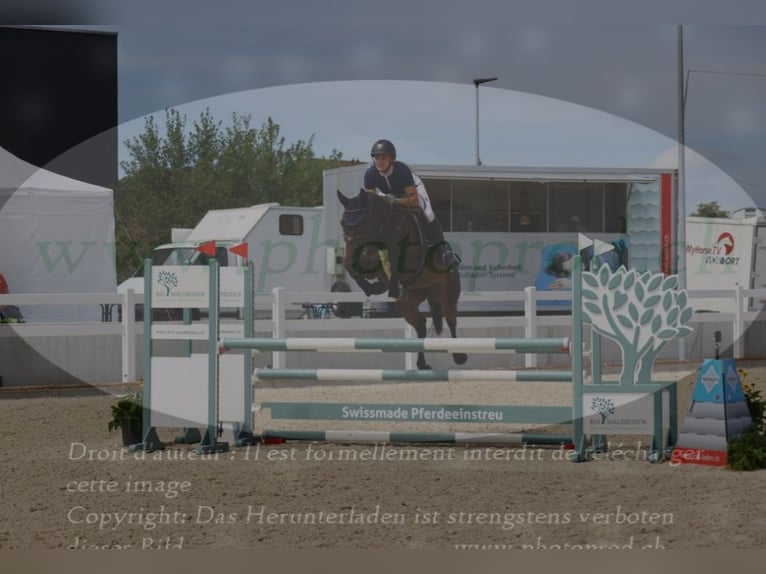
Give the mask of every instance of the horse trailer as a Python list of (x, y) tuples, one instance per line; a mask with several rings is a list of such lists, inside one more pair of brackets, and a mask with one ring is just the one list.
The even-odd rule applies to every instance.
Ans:
[[(480, 166), (412, 166), (414, 170), (424, 182), (447, 239), (461, 260), (459, 271), (462, 285), (461, 311), (500, 311), (521, 309), (519, 302), (504, 304), (472, 303), (470, 294), (488, 291), (520, 291), (531, 285), (542, 291), (567, 290), (567, 279), (554, 267), (557, 254), (578, 251), (578, 234), (626, 246), (625, 261), (632, 268), (668, 273), (676, 271), (676, 262), (675, 171), (658, 169), (576, 168), (519, 168)], [(361, 164), (324, 171), (322, 207), (292, 207), (273, 204), (209, 211), (182, 242), (158, 246), (151, 257), (155, 264), (174, 262), (207, 263), (199, 247), (214, 240), (221, 265), (241, 264), (243, 258), (230, 248), (247, 243), (247, 257), (255, 267), (255, 290), (262, 292), (280, 286), (290, 291), (329, 292), (335, 281), (343, 280), (352, 291), (361, 291), (342, 266), (344, 245), (340, 219), (343, 211), (337, 193), (350, 197), (359, 193), (367, 165)], [(133, 288), (136, 293), (144, 292), (140, 269), (135, 277), (121, 284), (118, 291)], [(565, 300), (540, 301), (540, 308), (552, 310), (569, 308)]]
[[(667, 273), (676, 272), (676, 255), (673, 251), (676, 242), (675, 189), (676, 171), (659, 169), (575, 168), (521, 168), (513, 167), (412, 165), (412, 169), (425, 184), (434, 210), (445, 232), (445, 237), (462, 261), (459, 268), (463, 294), (460, 311), (521, 309), (520, 303), (494, 304), (470, 302), (470, 294), (488, 291), (520, 291), (531, 285), (541, 291), (566, 290), (569, 282), (555, 266), (557, 254), (578, 252), (578, 234), (621, 245), (625, 250), (623, 262), (632, 268)], [(359, 194), (367, 164), (325, 170), (323, 188), (324, 226), (342, 247), (343, 239), (339, 223), (343, 210), (336, 192), (348, 197)], [(568, 309), (567, 301), (539, 301), (540, 309)], [(350, 280), (352, 289), (359, 290)]]

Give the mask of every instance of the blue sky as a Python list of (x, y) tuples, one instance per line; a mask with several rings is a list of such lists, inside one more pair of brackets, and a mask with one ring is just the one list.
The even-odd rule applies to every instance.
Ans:
[[(253, 115), (257, 126), (270, 116), (280, 124), (281, 132), (288, 142), (313, 136), (316, 155), (328, 155), (336, 148), (347, 158), (367, 159), (373, 138), (384, 137), (394, 140), (400, 159), (412, 164), (473, 165), (476, 161), (476, 90), (473, 85), (395, 80), (357, 80), (297, 84), (245, 91), (202, 99), (174, 107), (187, 118), (189, 125), (207, 109), (217, 118), (224, 120), (234, 113)], [(482, 85), (479, 90), (479, 154), (482, 163), (487, 166), (650, 167), (677, 168), (678, 148), (674, 139), (632, 121), (585, 106), (542, 96)], [(687, 148), (687, 212), (699, 203), (717, 200), (731, 210), (753, 204), (742, 188), (714, 164)], [(143, 132), (146, 117), (142, 116), (119, 126), (121, 142)], [(165, 115), (164, 111), (152, 115), (161, 127)], [(386, 113), (385, 123), (372, 110)]]

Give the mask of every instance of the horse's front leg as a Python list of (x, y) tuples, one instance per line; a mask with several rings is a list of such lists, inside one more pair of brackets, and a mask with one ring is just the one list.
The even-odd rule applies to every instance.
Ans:
[(380, 272), (386, 277), (388, 288), (388, 295), (390, 298), (397, 299), (399, 298), (399, 277), (396, 266), (392, 264), (392, 254), (395, 255), (392, 246), (388, 246), (384, 249), (379, 251), (380, 263)]
[[(425, 339), (427, 332), (427, 325), (425, 316), (418, 310), (419, 302), (416, 298), (409, 297), (403, 300), (397, 301), (397, 306), (401, 315), (415, 330), (418, 338)], [(424, 353), (419, 351), (417, 361), (417, 368), (420, 370), (430, 370), (431, 366), (427, 364)]]

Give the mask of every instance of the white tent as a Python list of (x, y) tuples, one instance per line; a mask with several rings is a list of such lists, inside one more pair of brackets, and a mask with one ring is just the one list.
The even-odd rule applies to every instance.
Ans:
[[(114, 292), (116, 287), (114, 203), (112, 190), (71, 179), (36, 167), (0, 148), (0, 271), (8, 281), (10, 293), (95, 293)], [(91, 306), (38, 306), (21, 308), (29, 322), (74, 321), (100, 321), (101, 310), (97, 300)]]

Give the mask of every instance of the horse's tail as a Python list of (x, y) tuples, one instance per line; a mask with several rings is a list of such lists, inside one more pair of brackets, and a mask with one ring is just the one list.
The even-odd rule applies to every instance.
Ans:
[(437, 334), (441, 334), (443, 327), (443, 313), (441, 304), (438, 301), (431, 297), (427, 298), (431, 310), (432, 320), (433, 325), (434, 329)]

